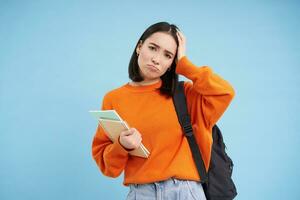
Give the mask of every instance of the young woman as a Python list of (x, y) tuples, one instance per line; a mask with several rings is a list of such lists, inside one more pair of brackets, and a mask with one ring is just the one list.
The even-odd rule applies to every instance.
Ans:
[[(111, 142), (102, 128), (98, 125), (92, 144), (92, 155), (103, 174), (110, 177), (118, 177), (124, 170), (124, 186), (131, 186), (127, 199), (150, 200), (161, 199), (166, 200), (193, 199), (206, 200), (197, 170), (186, 138), (178, 121), (172, 98), (175, 86), (178, 82), (178, 74), (185, 76), (189, 80), (184, 82), (184, 90), (195, 136), (207, 171), (209, 167), (212, 141), (211, 129), (227, 108), (234, 96), (234, 91), (230, 84), (212, 71), (212, 67), (204, 66), (198, 67), (191, 62), (186, 55), (186, 38), (175, 25), (165, 22), (161, 22), (152, 25), (146, 29), (138, 41), (131, 58), (129, 65), (129, 77), (131, 81), (105, 94), (102, 103), (102, 110), (115, 109), (131, 128), (127, 131), (121, 132), (118, 142)], [(150, 152), (149, 158), (144, 158), (129, 155), (128, 152), (139, 147), (141, 141)]]

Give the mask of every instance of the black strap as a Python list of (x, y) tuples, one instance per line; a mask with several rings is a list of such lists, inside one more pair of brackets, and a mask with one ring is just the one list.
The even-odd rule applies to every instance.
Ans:
[(201, 183), (207, 182), (207, 174), (205, 168), (205, 166), (198, 147), (196, 140), (194, 136), (190, 117), (187, 108), (186, 100), (184, 90), (184, 82), (180, 81), (176, 87), (175, 94), (174, 92), (173, 100), (175, 107), (178, 119), (188, 140), (189, 145), (192, 152), (193, 158), (197, 168), (201, 181)]

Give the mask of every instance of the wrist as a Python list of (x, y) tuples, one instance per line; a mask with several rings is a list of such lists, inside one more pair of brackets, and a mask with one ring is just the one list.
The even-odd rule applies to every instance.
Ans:
[(183, 56), (184, 58), (185, 54), (182, 54), (178, 55), (177, 60), (178, 58), (178, 62)]

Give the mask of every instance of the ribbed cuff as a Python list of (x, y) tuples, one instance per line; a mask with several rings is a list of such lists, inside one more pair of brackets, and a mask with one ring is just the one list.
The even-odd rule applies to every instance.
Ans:
[(110, 151), (117, 154), (124, 156), (128, 156), (128, 153), (120, 143), (118, 140), (116, 141), (112, 144), (112, 147)]

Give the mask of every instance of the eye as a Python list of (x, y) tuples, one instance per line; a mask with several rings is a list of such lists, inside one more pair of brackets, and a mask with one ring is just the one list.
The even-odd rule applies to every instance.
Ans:
[(150, 51), (151, 50), (155, 50), (156, 48), (152, 46), (149, 46)]
[(173, 58), (168, 54), (166, 54), (166, 57), (170, 59)]

